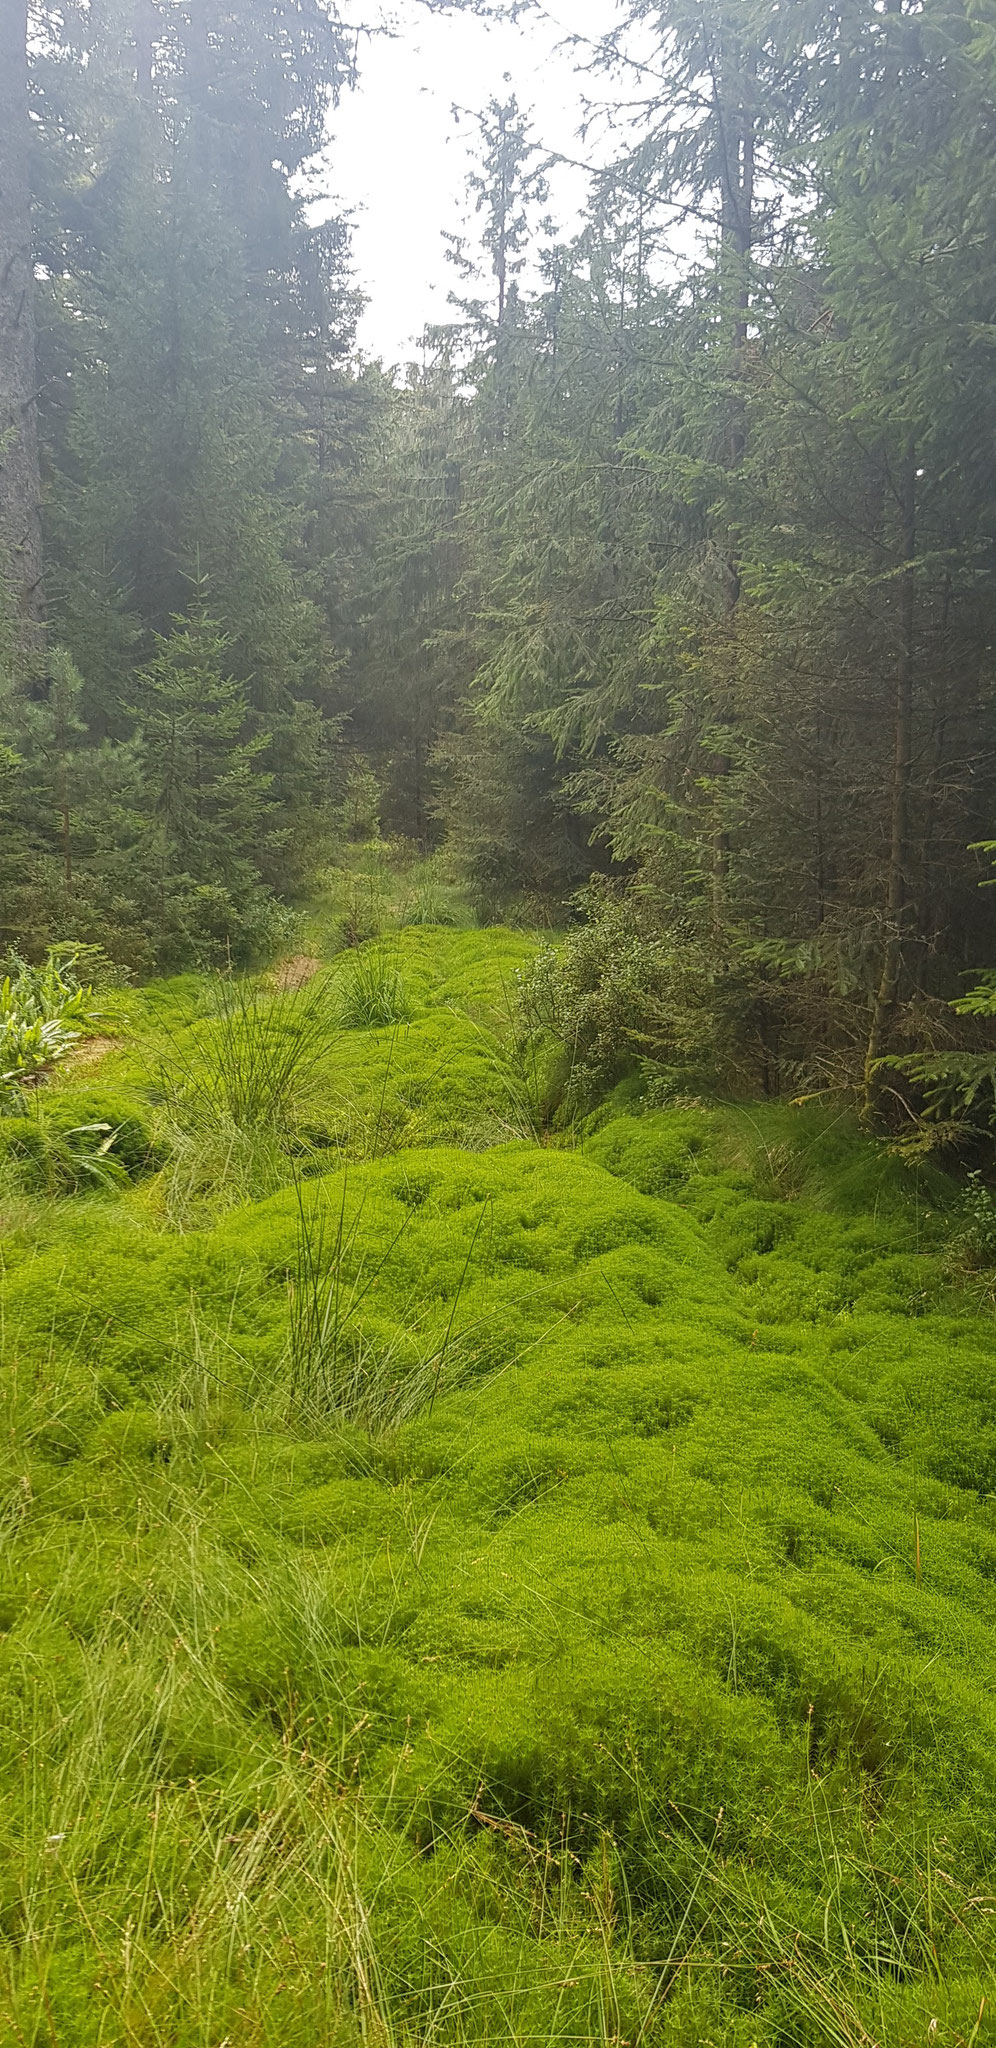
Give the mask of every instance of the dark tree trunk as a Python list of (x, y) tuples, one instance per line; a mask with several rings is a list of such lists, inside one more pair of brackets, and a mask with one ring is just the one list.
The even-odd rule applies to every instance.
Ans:
[(36, 369), (28, 155), (30, 138), (27, 87), (27, 0), (0, 0), (0, 538), (22, 628), (24, 645), (29, 651), (38, 644), (42, 612), (40, 494), (36, 408)]
[[(737, 48), (731, 66), (722, 60), (715, 113), (720, 141), (721, 203), (720, 287), (730, 322), (731, 362), (731, 394), (727, 452), (728, 467), (735, 471), (741, 464), (747, 447), (743, 379), (750, 299), (750, 270), (754, 231), (756, 133), (754, 104), (756, 65)], [(731, 849), (730, 835), (724, 818), (725, 792), (732, 769), (731, 755), (737, 694), (737, 652), (735, 619), (741, 596), (741, 568), (736, 546), (730, 543), (724, 565), (724, 606), (730, 626), (729, 670), (723, 700), (714, 706), (714, 721), (723, 737), (714, 754), (712, 771), (718, 794), (718, 815), (713, 847), (713, 910), (717, 928), (724, 923)]]
[(885, 939), (880, 978), (875, 997), (866, 1053), (864, 1081), (864, 1112), (867, 1119), (874, 1116), (882, 1090), (878, 1068), (898, 1002), (903, 961), (903, 927), (908, 895), (909, 798), (912, 744), (914, 670), (916, 507), (915, 454), (910, 450), (901, 476), (901, 574), (898, 605), (898, 641), (893, 720), (893, 753), (890, 794), (889, 853), (886, 882)]

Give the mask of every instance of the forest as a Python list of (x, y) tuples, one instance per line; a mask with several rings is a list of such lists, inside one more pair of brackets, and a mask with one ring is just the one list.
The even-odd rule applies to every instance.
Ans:
[[(996, 2041), (996, 292), (996, 3), (967, 0), (620, 0), (602, 37), (563, 30), (585, 97), (583, 214), (555, 220), (558, 160), (511, 77), (460, 122), (470, 145), (464, 230), (449, 232), (450, 306), (402, 367), (364, 352), (352, 225), (329, 136), (380, 27), (328, 0), (0, 0), (0, 2038), (24, 2048), (567, 2048), (983, 2048)], [(539, 0), (419, 0), (427, 16), (505, 19), (527, 39)]]

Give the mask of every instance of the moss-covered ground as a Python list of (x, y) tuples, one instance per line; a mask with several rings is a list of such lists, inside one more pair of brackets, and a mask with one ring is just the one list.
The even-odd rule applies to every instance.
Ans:
[[(961, 2048), (996, 2040), (996, 1387), (992, 1320), (946, 1279), (944, 1184), (924, 1181), (828, 1111), (692, 1106), (647, 1114), (621, 1098), (583, 1134), (540, 1142), (528, 1082), (505, 1049), (510, 993), (529, 938), (416, 924), (232, 1003), (221, 985), (192, 979), (114, 995), (100, 1055), (44, 1090), (4, 1168), (0, 1497), (0, 2039), (41, 2048), (352, 2048), (352, 2044), (568, 2043)], [(308, 1057), (274, 1062), (272, 1045), (304, 1041)]]

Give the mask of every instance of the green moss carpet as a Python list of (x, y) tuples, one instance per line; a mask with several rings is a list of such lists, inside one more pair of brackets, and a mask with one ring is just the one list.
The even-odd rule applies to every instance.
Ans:
[[(418, 929), (335, 963), (297, 990), (254, 990), (247, 1011), (196, 979), (116, 995), (104, 1057), (59, 1079), (4, 1138), (0, 1510), (0, 2038), (41, 2048), (303, 2048), (499, 2042), (960, 2048), (996, 2039), (996, 1664), (996, 1374), (992, 1319), (946, 1278), (942, 1185), (926, 1183), (828, 1111), (618, 1103), (575, 1133), (538, 1143), (530, 1085), (508, 1050), (509, 1001), (531, 942), (513, 934)], [(254, 1039), (308, 1044), (288, 1076), (232, 1081), (232, 1047)]]

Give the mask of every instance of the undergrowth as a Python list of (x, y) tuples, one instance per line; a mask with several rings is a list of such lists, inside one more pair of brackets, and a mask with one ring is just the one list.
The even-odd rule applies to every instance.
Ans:
[[(114, 1128), (119, 1170), (106, 1181), (45, 1179), (29, 1141), (0, 1194), (0, 2037), (37, 2048), (283, 2048), (599, 2042), (645, 2048), (976, 2048), (993, 2038), (996, 1701), (991, 1680), (996, 1481), (991, 1312), (960, 1285), (959, 1235), (980, 1220), (939, 1171), (899, 1159), (828, 1109), (680, 1102), (648, 1112), (630, 1086), (552, 1143), (551, 1076), (509, 1033), (508, 992), (534, 941), (414, 922), (332, 956), (303, 985), (189, 979), (114, 995), (108, 1048), (96, 1068), (55, 1081), (31, 1115), (45, 1142), (89, 1124)], [(345, 1021), (363, 976), (382, 994), (387, 970), (391, 1013)]]

